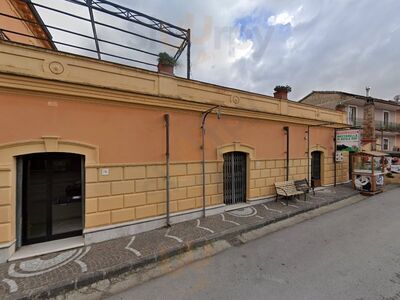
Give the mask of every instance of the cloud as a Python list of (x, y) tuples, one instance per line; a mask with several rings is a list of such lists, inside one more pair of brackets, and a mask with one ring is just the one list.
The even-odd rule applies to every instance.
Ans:
[[(199, 80), (271, 95), (275, 85), (292, 85), (293, 91), (289, 96), (296, 101), (313, 90), (340, 90), (363, 94), (366, 85), (372, 86), (372, 96), (390, 98), (400, 93), (399, 80), (400, 61), (398, 55), (400, 48), (400, 20), (397, 15), (400, 10), (400, 1), (396, 0), (349, 0), (345, 1), (279, 0), (199, 0), (185, 1), (137, 0), (133, 2), (126, 0), (112, 0), (115, 2), (183, 27), (192, 29), (193, 42), (192, 51), (192, 78)], [(145, 50), (160, 51), (163, 47), (124, 35), (112, 35), (105, 29), (99, 29), (101, 35)], [(43, 12), (45, 21), (58, 24), (74, 30), (81, 30), (82, 26)], [(136, 31), (138, 26), (119, 20), (114, 25)], [(181, 76), (185, 76), (185, 56), (182, 57), (176, 73)], [(110, 52), (125, 54), (124, 50), (102, 45)], [(133, 57), (157, 59), (142, 53), (129, 53)], [(70, 40), (72, 37), (53, 32), (54, 37)], [(50, 0), (33, 0), (39, 2), (54, 3)], [(90, 43), (81, 39), (75, 39), (80, 43)], [(77, 9), (64, 4), (65, 9)], [(145, 34), (154, 34), (144, 30), (138, 29)], [(156, 33), (155, 37), (166, 38)]]
[(275, 16), (275, 15), (269, 17), (268, 20), (268, 25), (272, 26), (281, 25), (287, 25), (293, 22), (294, 16), (289, 14), (290, 13), (284, 12)]

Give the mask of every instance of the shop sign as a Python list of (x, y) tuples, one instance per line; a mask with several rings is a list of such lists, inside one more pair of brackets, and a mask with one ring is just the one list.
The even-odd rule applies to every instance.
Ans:
[(356, 152), (360, 150), (360, 143), (361, 137), (360, 130), (341, 130), (336, 132), (336, 147), (337, 151), (339, 151)]

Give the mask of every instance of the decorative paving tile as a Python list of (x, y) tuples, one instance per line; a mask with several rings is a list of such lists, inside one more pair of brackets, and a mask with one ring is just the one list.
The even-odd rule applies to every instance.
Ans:
[(15, 298), (32, 295), (36, 292), (48, 290), (50, 287), (62, 284), (72, 283), (82, 275), (90, 276), (99, 271), (103, 271), (116, 266), (128, 265), (136, 262), (140, 262), (147, 257), (155, 257), (159, 253), (164, 253), (190, 242), (224, 233), (228, 230), (240, 229), (262, 222), (272, 222), (289, 216), (293, 214), (346, 198), (357, 193), (348, 185), (343, 185), (336, 188), (331, 187), (320, 191), (316, 191), (316, 196), (308, 195), (307, 201), (289, 201), (289, 207), (282, 201), (265, 203), (238, 209), (221, 214), (189, 221), (174, 225), (168, 228), (162, 228), (139, 234), (103, 242), (80, 248), (4, 264), (0, 264), (0, 299)]

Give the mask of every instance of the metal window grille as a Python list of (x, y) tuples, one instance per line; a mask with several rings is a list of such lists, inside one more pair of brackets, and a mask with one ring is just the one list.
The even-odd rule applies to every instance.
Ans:
[(224, 186), (224, 203), (228, 205), (233, 204), (242, 203), (246, 202), (246, 189), (247, 157), (245, 153), (239, 152), (232, 152), (224, 154), (223, 178), (224, 178), (223, 184)]

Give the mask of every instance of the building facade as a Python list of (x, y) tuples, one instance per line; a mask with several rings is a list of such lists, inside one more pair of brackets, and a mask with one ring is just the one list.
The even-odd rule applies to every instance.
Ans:
[[(33, 5), (27, 2), (11, 0), (4, 0), (0, 2), (0, 12), (4, 15), (0, 15), (0, 22), (1, 26), (0, 35), (0, 39), (7, 40), (50, 49), (56, 49), (55, 45), (51, 42), (51, 34), (44, 25), (39, 14)], [(22, 23), (21, 19), (27, 21)]]
[[(334, 164), (334, 129), (347, 125), (347, 117), (343, 112), (301, 104), (291, 101), (181, 78), (56, 51), (47, 45), (43, 48), (2, 40), (0, 46), (0, 261), (5, 261), (22, 247), (72, 237), (79, 237), (82, 243), (88, 244), (166, 226), (168, 206), (170, 223), (202, 217), (204, 207), (207, 215), (221, 213), (232, 205), (243, 205), (270, 200), (275, 194), (274, 183), (287, 180), (310, 178), (312, 170), (318, 174), (321, 186), (348, 181), (348, 160)], [(202, 155), (202, 131), (200, 127), (204, 112), (217, 105), (222, 115), (219, 120), (214, 110), (208, 117), (205, 124), (204, 171)]]
[(385, 100), (369, 97), (342, 92), (328, 91), (313, 91), (299, 102), (303, 103), (331, 109), (336, 109), (339, 105), (343, 106), (347, 116), (347, 122), (352, 126), (360, 129), (363, 127), (364, 117), (364, 108), (368, 98), (373, 99), (374, 105), (375, 135), (377, 142), (377, 149), (379, 150), (391, 152), (398, 152), (400, 147), (400, 102)]

